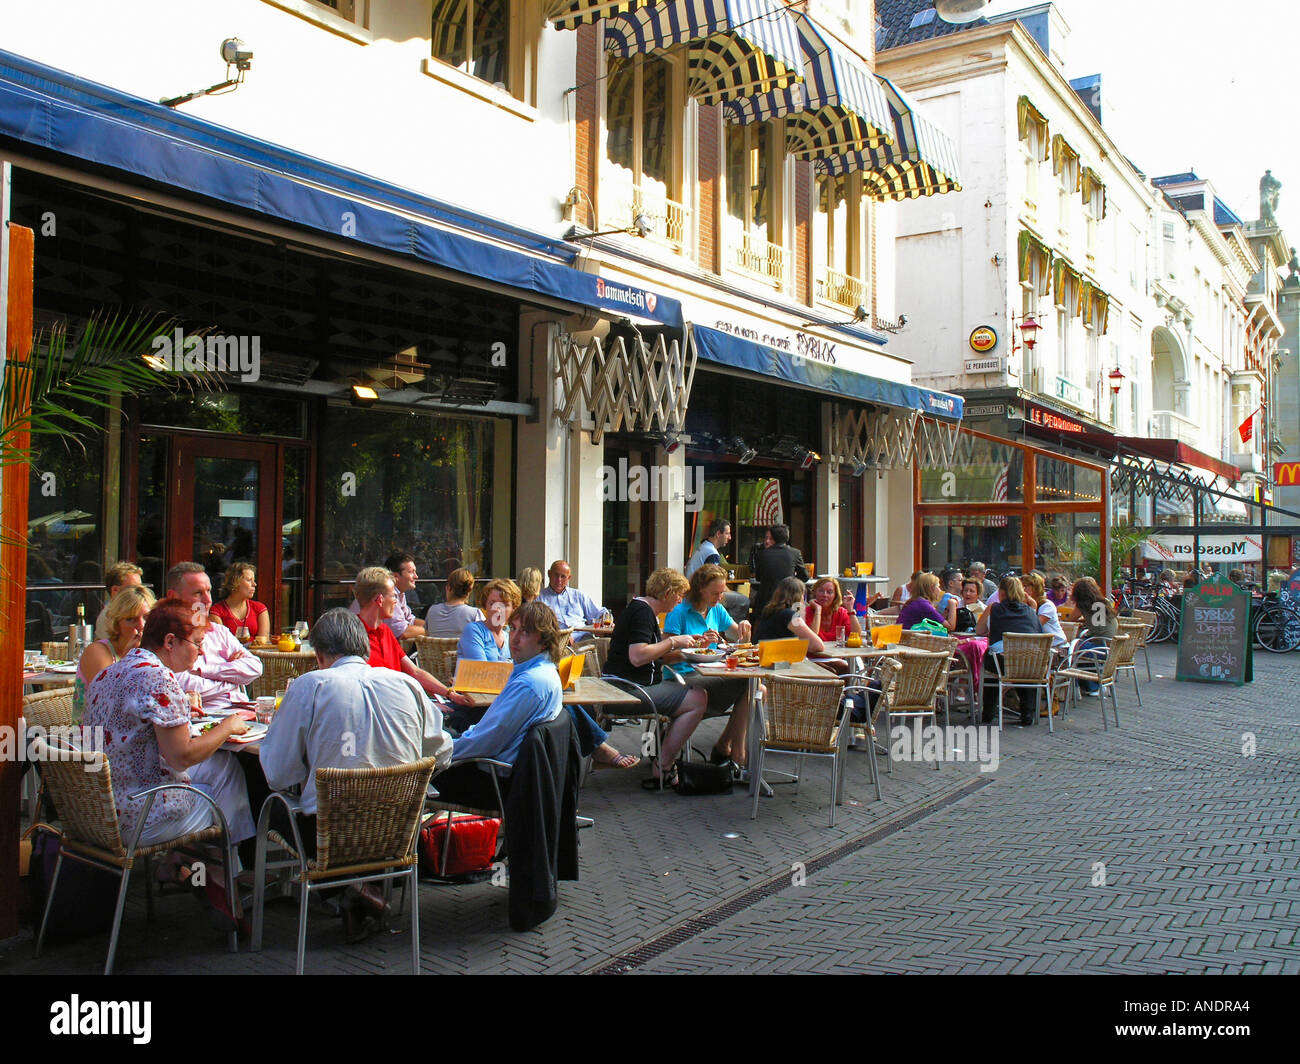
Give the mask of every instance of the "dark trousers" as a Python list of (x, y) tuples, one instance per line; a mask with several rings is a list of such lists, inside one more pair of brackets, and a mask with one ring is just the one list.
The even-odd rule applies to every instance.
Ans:
[[(992, 652), (987, 652), (984, 661), (985, 676), (984, 709), (986, 717), (997, 715), (998, 689), (992, 658), (997, 658), (999, 667), (1005, 669), (1005, 662), (1001, 655), (996, 655)], [(1038, 713), (1038, 691), (1028, 688), (1005, 688), (1004, 693), (1004, 713), (1006, 709), (1006, 700), (1008, 693), (1013, 692), (1019, 699), (1021, 719)]]

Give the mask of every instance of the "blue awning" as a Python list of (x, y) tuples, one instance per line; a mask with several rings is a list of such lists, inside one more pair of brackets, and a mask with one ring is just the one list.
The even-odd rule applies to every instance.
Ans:
[(698, 358), (845, 398), (903, 409), (945, 419), (961, 420), (964, 400), (959, 396), (911, 385), (888, 381), (834, 366), (787, 351), (781, 351), (707, 326), (691, 325), (691, 339)]
[(561, 241), (438, 201), (389, 183), (193, 117), (0, 50), (0, 137), (111, 169), (287, 223), (417, 259), (459, 273), (566, 302), (675, 326), (683, 324), (679, 300), (571, 268), (577, 252)]
[(868, 145), (893, 142), (894, 119), (880, 82), (861, 60), (828, 39), (805, 13), (790, 10), (804, 58), (805, 81), (788, 88), (732, 101), (725, 106), (728, 119), (745, 124), (786, 116), (787, 150), (798, 158), (813, 159), (840, 154)]

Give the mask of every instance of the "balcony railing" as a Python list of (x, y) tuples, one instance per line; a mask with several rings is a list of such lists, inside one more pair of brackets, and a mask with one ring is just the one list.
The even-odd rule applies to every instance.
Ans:
[(816, 283), (817, 297), (850, 308), (855, 308), (866, 303), (866, 284), (855, 276), (825, 267)]
[(732, 235), (729, 241), (729, 252), (733, 265), (740, 270), (766, 279), (778, 286), (784, 286), (789, 255), (786, 249), (756, 236), (747, 231)]
[(631, 226), (637, 215), (644, 214), (653, 223), (649, 238), (681, 252), (686, 252), (690, 239), (691, 209), (669, 198), (662, 190), (635, 185), (615, 185), (607, 195), (608, 211), (601, 223), (612, 227)]
[(1150, 420), (1150, 435), (1155, 438), (1174, 439), (1195, 447), (1199, 447), (1200, 435), (1197, 424), (1183, 415), (1170, 411), (1153, 411)]

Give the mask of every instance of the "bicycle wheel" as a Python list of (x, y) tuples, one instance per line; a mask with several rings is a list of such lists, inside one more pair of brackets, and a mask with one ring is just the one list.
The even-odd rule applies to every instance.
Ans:
[(1274, 653), (1283, 653), (1296, 649), (1300, 644), (1300, 615), (1275, 604), (1268, 604), (1259, 610), (1254, 625), (1254, 638), (1257, 646)]
[(1170, 640), (1174, 632), (1174, 623), (1170, 615), (1163, 610), (1157, 608), (1156, 613), (1157, 618), (1154, 630), (1148, 638), (1148, 643), (1162, 643)]

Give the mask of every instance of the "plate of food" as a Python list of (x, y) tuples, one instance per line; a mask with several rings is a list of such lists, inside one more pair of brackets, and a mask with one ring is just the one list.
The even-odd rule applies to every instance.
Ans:
[(697, 648), (688, 648), (681, 651), (684, 660), (691, 663), (703, 663), (722, 661), (727, 655), (719, 649)]

